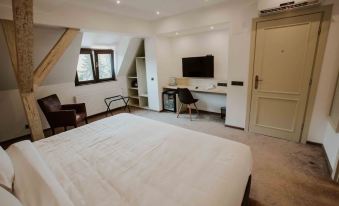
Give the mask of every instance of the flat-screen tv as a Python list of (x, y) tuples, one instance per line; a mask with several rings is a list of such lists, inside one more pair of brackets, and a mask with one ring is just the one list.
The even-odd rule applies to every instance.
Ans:
[(213, 78), (214, 76), (214, 57), (210, 55), (206, 56), (200, 57), (194, 57), (182, 58), (183, 77), (196, 77), (209, 78)]

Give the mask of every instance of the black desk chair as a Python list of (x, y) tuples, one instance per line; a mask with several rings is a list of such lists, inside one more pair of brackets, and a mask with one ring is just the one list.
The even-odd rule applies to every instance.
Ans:
[(199, 112), (197, 107), (195, 103), (198, 102), (198, 99), (194, 99), (189, 89), (185, 88), (178, 88), (177, 91), (178, 91), (178, 95), (180, 102), (181, 103), (178, 112), (177, 117), (178, 119), (183, 105), (183, 104), (187, 105), (187, 106), (189, 110), (190, 120), (192, 120), (191, 113), (191, 104), (193, 104), (196, 110), (198, 115), (199, 115)]

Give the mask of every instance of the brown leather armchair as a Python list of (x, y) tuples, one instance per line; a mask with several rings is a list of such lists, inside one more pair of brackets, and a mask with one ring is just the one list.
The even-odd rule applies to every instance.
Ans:
[(38, 103), (42, 110), (52, 130), (53, 134), (55, 134), (55, 128), (60, 127), (64, 127), (66, 131), (67, 130), (67, 126), (72, 126), (77, 127), (79, 123), (83, 122), (84, 121), (88, 123), (86, 110), (85, 103), (75, 104), (71, 104), (61, 105), (60, 101), (56, 94), (52, 95), (38, 100)]

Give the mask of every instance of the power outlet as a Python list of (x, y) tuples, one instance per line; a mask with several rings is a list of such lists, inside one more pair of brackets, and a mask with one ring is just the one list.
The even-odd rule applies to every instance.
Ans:
[(218, 85), (217, 86), (227, 87), (227, 83), (220, 82), (216, 84)]

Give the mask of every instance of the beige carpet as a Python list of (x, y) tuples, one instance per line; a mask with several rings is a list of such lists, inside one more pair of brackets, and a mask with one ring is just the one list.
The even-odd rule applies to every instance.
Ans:
[(251, 197), (251, 205), (258, 206), (298, 206), (339, 206), (339, 186), (331, 182), (329, 176), (323, 151), (320, 146), (307, 144), (308, 145), (299, 144), (262, 135), (250, 134), (240, 130), (229, 128), (224, 126), (224, 121), (217, 115), (204, 113), (197, 118), (195, 114), (192, 122), (187, 115), (183, 115), (177, 120), (175, 113), (165, 112), (158, 113), (150, 111), (133, 109), (132, 113), (148, 118), (168, 123), (182, 127), (237, 141), (249, 145), (252, 151), (254, 160), (252, 179)]

